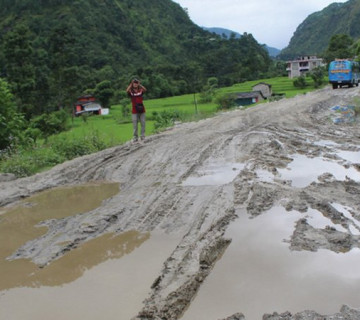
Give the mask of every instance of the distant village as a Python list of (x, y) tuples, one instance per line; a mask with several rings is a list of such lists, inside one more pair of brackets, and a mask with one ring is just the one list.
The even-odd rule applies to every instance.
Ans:
[[(260, 102), (263, 100), (277, 100), (282, 98), (284, 94), (278, 93), (272, 93), (272, 85), (262, 82), (260, 82), (252, 87), (252, 92), (241, 92), (236, 94), (235, 103), (239, 106), (245, 106)], [(297, 59), (291, 61), (287, 61), (287, 66), (286, 70), (288, 73), (288, 77), (292, 79), (304, 75), (317, 67), (325, 65), (322, 59), (315, 56), (302, 56)]]

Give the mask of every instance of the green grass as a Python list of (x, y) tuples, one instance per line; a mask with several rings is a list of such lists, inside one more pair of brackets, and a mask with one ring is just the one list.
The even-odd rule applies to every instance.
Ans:
[[(123, 143), (132, 139), (132, 127), (130, 115), (126, 119), (122, 115), (120, 105), (113, 105), (110, 110), (110, 114), (106, 116), (90, 116), (86, 123), (80, 118), (74, 118), (71, 130), (61, 134), (66, 136), (70, 135), (74, 138), (80, 137), (96, 130), (100, 136), (104, 138), (106, 142), (112, 145)], [(174, 111), (180, 112), (182, 121), (190, 121), (195, 120), (213, 115), (217, 110), (217, 106), (215, 102), (200, 104), (200, 94), (186, 94), (186, 95), (157, 99), (145, 100), (144, 103), (147, 111), (146, 134), (148, 136), (154, 133), (153, 112)], [(311, 79), (307, 77), (308, 87), (304, 89), (298, 89), (293, 86), (293, 80), (286, 77), (275, 78), (250, 81), (217, 90), (217, 95), (222, 95), (228, 93), (251, 91), (253, 86), (260, 82), (265, 82), (272, 85), (272, 89), (273, 93), (282, 93), (288, 98), (296, 95), (314, 90)]]
[[(85, 120), (81, 117), (71, 118), (70, 130), (51, 137), (46, 141), (38, 141), (36, 145), (29, 148), (23, 148), (14, 154), (4, 157), (0, 162), (0, 172), (10, 172), (20, 176), (30, 175), (45, 170), (56, 164), (68, 159), (100, 150), (104, 148), (125, 143), (132, 139), (132, 131), (131, 114), (124, 118), (121, 105), (115, 105), (110, 108), (110, 115), (98, 116), (89, 116)], [(146, 107), (146, 137), (155, 133), (155, 114), (178, 115), (181, 121), (194, 121), (214, 115), (219, 110), (214, 98), (212, 103), (200, 103), (200, 94), (188, 94), (184, 95), (159, 99), (143, 100)], [(306, 79), (308, 86), (301, 90), (293, 86), (293, 80), (286, 77), (275, 78), (250, 81), (217, 90), (216, 95), (220, 96), (232, 93), (251, 91), (253, 86), (260, 82), (265, 82), (272, 85), (272, 93), (283, 94), (288, 98), (307, 92), (315, 90), (311, 78)]]

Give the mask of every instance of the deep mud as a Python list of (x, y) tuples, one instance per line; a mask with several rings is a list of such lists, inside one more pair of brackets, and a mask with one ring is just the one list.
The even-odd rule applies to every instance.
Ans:
[[(167, 132), (149, 137), (143, 145), (130, 143), (64, 163), (46, 172), (27, 178), (15, 180), (4, 175), (0, 187), (0, 206), (7, 210), (23, 199), (42, 191), (57, 187), (81, 185), (93, 181), (118, 183), (121, 190), (96, 208), (87, 212), (44, 222), (49, 232), (23, 244), (8, 256), (8, 260), (28, 258), (41, 268), (46, 268), (53, 262), (84, 243), (108, 233), (123, 233), (134, 230), (142, 233), (156, 230), (177, 235), (180, 240), (154, 281), (143, 307), (133, 319), (180, 319), (189, 306), (216, 263), (226, 251), (231, 241), (224, 233), (242, 211), (254, 219), (275, 206), (281, 206), (289, 211), (297, 211), (305, 215), (294, 224), (287, 250), (316, 252), (321, 249), (344, 253), (360, 247), (360, 124), (335, 124), (330, 121), (329, 108), (335, 105), (349, 105), (360, 92), (358, 88), (335, 90), (327, 88), (312, 93), (256, 106), (246, 110), (238, 110), (220, 114), (213, 118), (193, 123), (182, 124)], [(300, 312), (293, 315), (283, 310), (263, 316), (266, 320), (295, 319), (360, 319), (359, 311), (344, 306), (339, 313), (332, 316), (321, 316), (316, 310)], [(330, 172), (320, 163), (307, 164), (292, 178), (286, 174), (299, 157), (301, 161), (314, 160), (337, 167)], [(316, 210), (331, 222), (329, 226), (315, 227), (309, 223), (306, 213), (310, 210)], [(228, 319), (247, 319), (241, 312)], [(314, 176), (308, 176), (318, 164)]]

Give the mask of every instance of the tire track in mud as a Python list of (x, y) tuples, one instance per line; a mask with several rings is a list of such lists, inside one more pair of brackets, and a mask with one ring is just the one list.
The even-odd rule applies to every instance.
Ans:
[[(297, 210), (304, 213), (310, 208), (318, 208), (324, 214), (349, 225), (351, 221), (332, 209), (331, 203), (335, 201), (349, 206), (358, 213), (360, 209), (356, 196), (360, 191), (359, 183), (352, 180), (338, 182), (332, 177), (324, 176), (323, 181), (315, 182), (304, 188), (294, 188), (289, 181), (282, 179), (279, 170), (287, 167), (293, 160), (293, 154), (302, 154), (311, 157), (328, 156), (330, 161), (335, 149), (341, 148), (355, 150), (360, 144), (359, 129), (354, 127), (333, 127), (324, 114), (328, 107), (336, 104), (348, 102), (357, 94), (357, 90), (335, 91), (324, 89), (310, 94), (256, 106), (245, 111), (237, 110), (195, 123), (184, 124), (171, 130), (149, 138), (144, 145), (127, 144), (67, 162), (47, 172), (28, 178), (7, 182), (0, 187), (0, 205), (13, 204), (18, 200), (40, 191), (58, 186), (79, 184), (94, 180), (114, 181), (120, 184), (119, 194), (104, 202), (101, 207), (85, 214), (70, 217), (60, 222), (56, 221), (48, 222), (49, 232), (44, 237), (29, 242), (18, 251), (18, 257), (28, 258), (43, 266), (84, 242), (109, 232), (122, 232), (133, 229), (143, 232), (159, 229), (179, 235), (180, 242), (166, 262), (158, 278), (154, 282), (149, 297), (144, 303), (144, 307), (134, 319), (179, 319), (191, 302), (202, 283), (231, 241), (224, 236), (227, 227), (235, 218), (238, 210), (244, 209), (254, 218), (279, 203), (288, 210)], [(329, 229), (327, 234), (314, 230), (299, 222), (299, 227), (295, 229), (290, 246), (291, 250), (315, 250), (322, 248), (333, 250), (358, 246), (359, 238), (337, 233)], [(201, 168), (211, 162), (228, 163), (243, 163), (244, 167), (231, 183), (208, 186), (187, 186), (183, 184), (186, 179), (199, 176)], [(60, 246), (56, 239), (60, 234), (65, 234), (73, 241), (65, 248)], [(341, 145), (334, 147), (318, 145), (314, 142), (322, 139), (335, 141)], [(263, 181), (259, 175), (259, 169), (273, 175), (273, 181)], [(342, 237), (347, 239), (335, 248), (328, 239), (336, 241)], [(319, 233), (322, 240), (318, 241)]]

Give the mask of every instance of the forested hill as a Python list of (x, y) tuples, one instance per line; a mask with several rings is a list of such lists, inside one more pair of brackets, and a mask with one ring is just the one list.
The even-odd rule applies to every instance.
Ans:
[(305, 54), (319, 54), (325, 51), (329, 43), (330, 38), (334, 35), (339, 34), (344, 34), (348, 35), (354, 39), (358, 39), (360, 36), (360, 0), (351, 0), (344, 3), (334, 3), (323, 9), (322, 11), (316, 12), (310, 15), (299, 25), (290, 41), (288, 47), (281, 51), (280, 57), (286, 59)]
[[(230, 38), (234, 36), (239, 39), (242, 35), (239, 33), (225, 28), (213, 27), (203, 27), (203, 29), (221, 36), (226, 38)], [(268, 52), (270, 56), (275, 57), (280, 53), (280, 50), (276, 48), (272, 47), (270, 47), (265, 44), (266, 45), (264, 45)]]
[(239, 39), (225, 40), (206, 31), (192, 22), (183, 8), (170, 0), (31, 0), (0, 0), (0, 74), (10, 85), (21, 111), (30, 117), (35, 113), (54, 110), (61, 106), (69, 106), (79, 94), (93, 90), (105, 94), (104, 103), (110, 99), (120, 99), (131, 77), (138, 76), (148, 88), (149, 97), (159, 97), (198, 91), (206, 82), (209, 77), (216, 77), (221, 85), (229, 85), (235, 82), (256, 78), (265, 74), (270, 64), (270, 59), (265, 49), (250, 35), (245, 34)]

